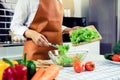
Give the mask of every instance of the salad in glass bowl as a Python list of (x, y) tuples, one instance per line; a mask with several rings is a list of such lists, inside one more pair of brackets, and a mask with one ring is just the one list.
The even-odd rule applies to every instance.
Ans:
[(83, 61), (87, 55), (88, 51), (69, 51), (69, 45), (59, 45), (57, 50), (52, 50), (48, 52), (50, 58), (53, 62), (55, 64), (66, 67), (69, 67), (73, 65), (74, 61), (79, 60)]

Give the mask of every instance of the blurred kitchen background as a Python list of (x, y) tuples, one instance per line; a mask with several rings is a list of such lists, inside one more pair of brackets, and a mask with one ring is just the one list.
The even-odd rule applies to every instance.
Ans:
[[(82, 26), (84, 27), (88, 25), (94, 25), (98, 31), (99, 31), (102, 36), (103, 39), (100, 42), (100, 54), (109, 53), (113, 52), (112, 51), (112, 48), (114, 43), (120, 40), (120, 0), (63, 0), (64, 10), (64, 16), (63, 25), (65, 25), (69, 27), (76, 26)], [(10, 47), (9, 51), (8, 48), (3, 48), (2, 51), (7, 51), (9, 52), (10, 50), (13, 51), (17, 50), (18, 52), (22, 50), (22, 46), (24, 45), (18, 44), (20, 45), (15, 45), (11, 43), (12, 40), (10, 34), (9, 36), (9, 32), (10, 22), (11, 22), (17, 0), (0, 0), (0, 43), (1, 45), (4, 44), (6, 45), (7, 43), (7, 47), (12, 46), (14, 46), (14, 48)], [(67, 35), (63, 35), (63, 41), (65, 42), (69, 42), (69, 36)], [(0, 50), (0, 54), (1, 56), (1, 52)], [(4, 56), (6, 56), (5, 54)]]

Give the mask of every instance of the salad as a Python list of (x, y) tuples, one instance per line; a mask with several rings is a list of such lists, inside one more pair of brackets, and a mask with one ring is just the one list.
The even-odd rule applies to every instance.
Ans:
[(89, 42), (94, 39), (96, 39), (100, 37), (98, 33), (97, 32), (97, 31), (90, 29), (87, 27), (83, 28), (79, 28), (71, 32), (69, 36), (72, 44), (78, 44), (82, 42)]
[(54, 57), (57, 59), (53, 59), (57, 61), (52, 61), (56, 63), (55, 64), (63, 66), (72, 66), (74, 62), (74, 61), (78, 60), (82, 60), (82, 59), (84, 55), (84, 53), (80, 52), (75, 52), (75, 51), (71, 53), (73, 54), (69, 54), (69, 52), (68, 52), (70, 48), (69, 45), (57, 45), (58, 50), (57, 50), (59, 54), (56, 56)]

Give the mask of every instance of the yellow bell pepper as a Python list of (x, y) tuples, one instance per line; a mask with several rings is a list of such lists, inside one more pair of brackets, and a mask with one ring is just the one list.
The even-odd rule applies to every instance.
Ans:
[[(10, 66), (10, 65), (6, 63), (2, 60), (0, 60), (0, 80), (2, 80), (3, 71), (8, 67)], [(14, 64), (18, 64), (18, 62), (14, 60), (9, 60)]]

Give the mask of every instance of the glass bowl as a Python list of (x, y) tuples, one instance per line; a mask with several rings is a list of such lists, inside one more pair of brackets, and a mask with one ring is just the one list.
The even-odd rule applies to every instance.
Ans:
[(69, 51), (64, 55), (60, 55), (59, 51), (57, 50), (52, 50), (48, 52), (50, 58), (54, 64), (62, 66), (67, 67), (73, 66), (74, 61), (78, 60), (83, 61), (87, 55), (88, 53), (88, 51)]

